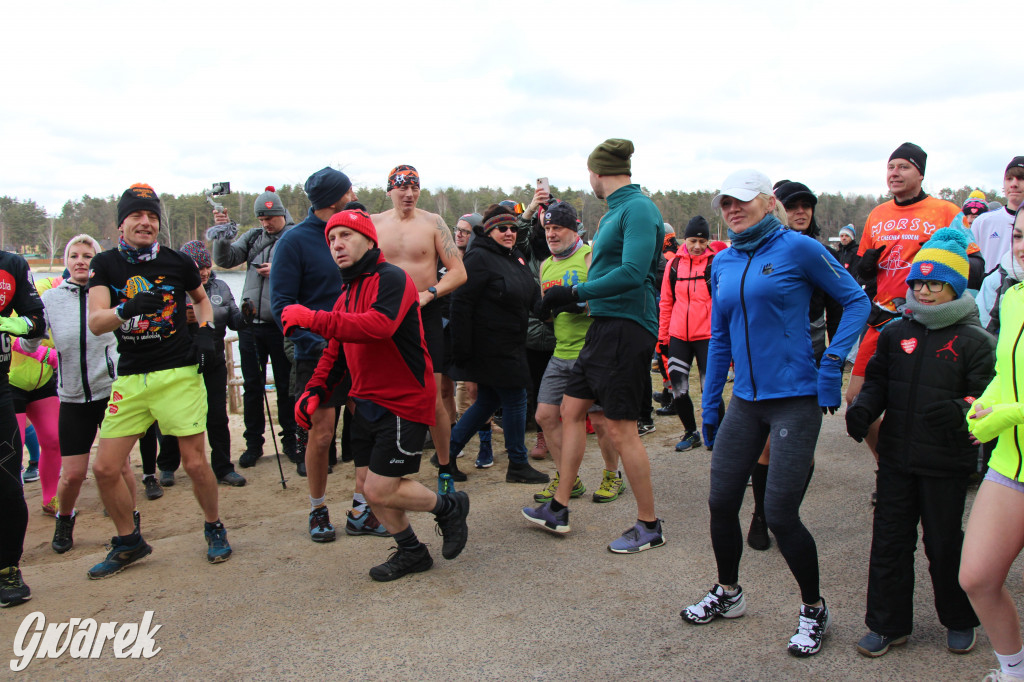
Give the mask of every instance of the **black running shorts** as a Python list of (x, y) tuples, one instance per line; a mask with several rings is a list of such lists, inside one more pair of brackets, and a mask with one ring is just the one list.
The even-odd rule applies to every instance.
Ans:
[(390, 412), (385, 412), (378, 420), (370, 421), (357, 409), (354, 416), (351, 441), (355, 462), (357, 466), (368, 457), (368, 464), (370, 471), (381, 476), (397, 478), (417, 473), (420, 467), (420, 462), (428, 426), (423, 424), (404, 419)]
[(421, 318), (426, 345), (432, 361), (434, 373), (443, 373), (447, 372), (446, 357), (446, 345), (443, 322), (443, 315), (450, 302), (446, 299), (442, 301), (435, 300), (420, 309)]
[(107, 409), (108, 399), (105, 398), (83, 403), (73, 403), (61, 402), (59, 407), (58, 428), (59, 445), (62, 456), (72, 456), (89, 454)]
[(567, 381), (565, 395), (595, 402), (601, 405), (607, 418), (615, 420), (638, 420), (645, 413), (644, 406), (650, 407), (650, 384), (651, 360), (656, 343), (656, 336), (634, 321), (623, 318), (596, 317), (587, 332), (584, 345)]

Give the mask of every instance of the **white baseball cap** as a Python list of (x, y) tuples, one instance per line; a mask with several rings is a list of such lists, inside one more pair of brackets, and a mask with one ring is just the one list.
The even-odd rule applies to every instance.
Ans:
[(743, 169), (730, 174), (722, 184), (720, 192), (712, 200), (712, 208), (719, 211), (722, 196), (730, 196), (744, 202), (749, 201), (762, 193), (771, 196), (773, 191), (770, 179), (764, 174), (752, 169)]

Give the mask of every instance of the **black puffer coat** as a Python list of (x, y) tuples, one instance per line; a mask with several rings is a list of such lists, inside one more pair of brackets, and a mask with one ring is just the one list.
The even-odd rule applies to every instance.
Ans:
[[(881, 465), (894, 467), (902, 472), (935, 476), (967, 476), (976, 469), (977, 447), (970, 443), (965, 421), (970, 404), (965, 398), (978, 398), (994, 376), (995, 344), (993, 337), (981, 328), (976, 310), (954, 325), (930, 330), (921, 324), (905, 317), (891, 322), (881, 332), (876, 353), (867, 365), (864, 385), (854, 404), (868, 408), (873, 419), (885, 412), (880, 431), (878, 448)], [(956, 406), (960, 414), (958, 419), (949, 421), (948, 428), (936, 429), (927, 424), (923, 415), (929, 405), (947, 400)]]
[(470, 381), (498, 387), (525, 388), (530, 386), (530, 374), (526, 358), (526, 340), (529, 312), (540, 297), (539, 287), (524, 258), (517, 248), (508, 249), (483, 234), (482, 227), (474, 227), (476, 237), (464, 260), (467, 276), (467, 282), (453, 292), (450, 322), (453, 346), (453, 365), (449, 373), (453, 379)]

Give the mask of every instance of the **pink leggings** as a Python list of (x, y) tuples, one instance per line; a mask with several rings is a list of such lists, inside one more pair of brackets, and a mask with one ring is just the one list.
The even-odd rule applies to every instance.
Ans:
[(35, 427), (40, 447), (39, 470), (42, 492), (42, 501), (44, 505), (56, 495), (61, 468), (61, 456), (58, 429), (59, 399), (56, 395), (27, 403), (26, 413), (20, 413), (16, 415), (23, 443), (25, 437), (26, 417)]

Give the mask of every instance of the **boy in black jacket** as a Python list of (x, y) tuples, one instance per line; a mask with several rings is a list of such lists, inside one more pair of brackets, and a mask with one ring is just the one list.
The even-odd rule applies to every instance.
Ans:
[(867, 367), (864, 388), (846, 413), (848, 435), (859, 441), (866, 435), (869, 425), (884, 412), (879, 438), (878, 501), (874, 516), (865, 624), (871, 629), (857, 644), (859, 653), (873, 658), (885, 654), (890, 647), (905, 643), (913, 623), (914, 556), (920, 520), (939, 620), (947, 629), (947, 648), (954, 653), (966, 653), (973, 648), (978, 620), (958, 580), (963, 533), (962, 520), (969, 475), (976, 469), (977, 449), (969, 440), (964, 419), (972, 401), (986, 388), (994, 373), (994, 339), (981, 328), (974, 299), (965, 292), (968, 277), (967, 238), (953, 228), (937, 230), (915, 257), (909, 273), (906, 311), (882, 330), (877, 350)]

